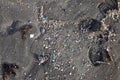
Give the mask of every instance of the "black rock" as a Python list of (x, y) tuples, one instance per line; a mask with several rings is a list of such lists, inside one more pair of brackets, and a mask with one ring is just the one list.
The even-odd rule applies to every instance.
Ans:
[(105, 0), (105, 3), (110, 5), (110, 9), (113, 10), (115, 9), (118, 10), (118, 0)]
[(21, 26), (19, 30), (27, 30), (32, 28), (32, 25), (31, 24), (27, 24), (22, 26)]
[(18, 25), (20, 21), (16, 20), (18, 21), (13, 21), (13, 22), (9, 28), (7, 30), (8, 35), (12, 35), (18, 31), (17, 26)]
[(6, 79), (4, 78), (11, 75), (16, 76), (16, 71), (15, 73), (14, 69), (18, 69), (20, 67), (14, 63), (8, 63), (6, 62), (2, 64), (2, 67), (3, 79)]
[(90, 18), (86, 18), (86, 19), (81, 20), (78, 25), (80, 30), (85, 31), (91, 31), (89, 32), (94, 31), (99, 31), (101, 27), (101, 22), (98, 21), (98, 20)]
[(104, 40), (102, 35), (100, 34), (98, 35), (97, 36), (97, 40), (94, 42), (96, 42), (96, 46), (97, 44), (98, 46), (104, 44)]
[(105, 2), (100, 3), (98, 6), (99, 10), (102, 14), (105, 18), (107, 12), (110, 10), (118, 10), (118, 1), (116, 0), (105, 0)]
[(27, 24), (22, 26), (19, 28), (20, 33), (21, 31), (22, 39), (26, 39), (26, 32), (27, 34), (30, 30), (30, 28), (31, 30), (33, 26), (31, 24)]
[(108, 54), (108, 51), (106, 49), (100, 48), (96, 49), (98, 48), (92, 48), (94, 47), (90, 48), (89, 53), (89, 58), (91, 62), (94, 66), (98, 66), (102, 63), (108, 62), (110, 57)]

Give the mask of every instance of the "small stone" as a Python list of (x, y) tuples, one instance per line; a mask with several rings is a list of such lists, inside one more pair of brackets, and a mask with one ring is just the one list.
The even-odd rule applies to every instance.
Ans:
[(71, 71), (69, 74), (70, 75), (72, 75)]
[(75, 52), (76, 50), (76, 48), (72, 48), (72, 52)]
[(43, 23), (47, 23), (48, 22), (48, 18), (43, 18), (42, 22), (43, 20)]
[(85, 76), (85, 74), (83, 73), (80, 75)]
[(48, 46), (46, 46), (45, 49), (48, 49)]
[(28, 76), (31, 77), (31, 74)]
[(74, 71), (75, 67), (75, 66), (73, 66), (72, 68)]
[(34, 38), (34, 34), (30, 34), (30, 38)]
[(45, 72), (45, 74), (48, 74), (48, 72)]
[(82, 75), (80, 78), (81, 79), (83, 79)]
[(119, 69), (120, 69), (119, 65), (118, 68)]
[(60, 70), (63, 71), (63, 69)]
[(98, 66), (111, 60), (111, 59), (110, 55), (109, 55), (107, 50), (103, 48), (99, 47), (91, 47), (89, 51), (89, 58), (91, 62), (94, 66)]
[(43, 34), (45, 33), (45, 31), (44, 27), (40, 27), (40, 33)]
[(66, 35), (69, 37), (70, 37), (70, 34)]
[(23, 74), (26, 75), (26, 73)]
[(91, 18), (88, 17), (88, 18), (81, 20), (80, 21), (78, 25), (79, 29), (79, 30), (83, 31), (87, 31), (92, 32), (99, 31), (101, 27), (101, 22), (95, 19)]

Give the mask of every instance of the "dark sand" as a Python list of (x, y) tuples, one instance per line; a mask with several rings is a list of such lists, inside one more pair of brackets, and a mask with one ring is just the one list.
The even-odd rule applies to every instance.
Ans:
[[(91, 44), (92, 39), (88, 39), (88, 37), (93, 34), (87, 32), (83, 33), (78, 29), (78, 25), (79, 20), (84, 18), (89, 17), (96, 19), (98, 19), (97, 15), (100, 13), (98, 7), (97, 9), (97, 5), (103, 0), (0, 0), (0, 62), (1, 64), (5, 62), (14, 63), (18, 64), (20, 68), (17, 70), (15, 70), (17, 74), (15, 78), (9, 77), (11, 78), (7, 80), (120, 80), (120, 46), (120, 35), (119, 37), (120, 29), (120, 22), (109, 19), (108, 24), (111, 24), (114, 30), (116, 35), (109, 39), (109, 41), (105, 42), (103, 46), (106, 48), (106, 47), (110, 47), (110, 50), (113, 61), (108, 62), (97, 67), (93, 66), (89, 58), (89, 54), (88, 52), (90, 47), (92, 46), (96, 46), (96, 44)], [(37, 54), (51, 53), (51, 61), (44, 65), (39, 65), (33, 61), (34, 57), (32, 56), (36, 53)], [(26, 24), (32, 24), (33, 28), (26, 34), (26, 38), (25, 40), (21, 39), (21, 33), (15, 29), (17, 29)], [(45, 25), (43, 21), (38, 21), (39, 18), (40, 20), (40, 11), (42, 5), (43, 7), (43, 18), (41, 19), (45, 18), (47, 22), (47, 25), (46, 23)], [(19, 22), (14, 25), (15, 27), (10, 35), (9, 33), (8, 35), (8, 30), (14, 21), (18, 21)], [(45, 28), (45, 33), (44, 31), (41, 35), (39, 29), (41, 26)], [(2, 71), (1, 69), (0, 71), (0, 80), (2, 80)], [(33, 33), (35, 37), (31, 38), (30, 37)], [(95, 33), (99, 33), (101, 31), (99, 31)], [(0, 64), (0, 70), (1, 66)], [(16, 30), (15, 32), (13, 31)]]

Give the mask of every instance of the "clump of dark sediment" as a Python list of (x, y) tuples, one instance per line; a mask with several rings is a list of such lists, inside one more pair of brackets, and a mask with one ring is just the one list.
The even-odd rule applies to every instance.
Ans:
[(13, 21), (11, 25), (8, 27), (7, 31), (8, 35), (11, 35), (15, 34), (18, 30), (18, 28), (17, 27), (20, 22), (21, 21)]
[(18, 69), (20, 67), (18, 65), (14, 63), (10, 63), (4, 62), (2, 65), (2, 70), (3, 80), (7, 80), (8, 76), (14, 75), (12, 76), (15, 77), (16, 75), (16, 73), (14, 69)]
[(31, 24), (21, 24), (22, 22), (18, 20), (17, 21), (13, 21), (13, 23), (8, 27), (7, 31), (7, 35), (12, 35), (16, 33), (16, 32), (20, 32), (21, 33), (21, 37), (22, 39), (26, 39), (26, 34), (32, 29), (33, 25)]
[(84, 31), (92, 32), (97, 31), (99, 31), (101, 27), (101, 22), (98, 21), (98, 20), (91, 18), (87, 18), (80, 20), (80, 21), (78, 25), (79, 29), (79, 30)]
[(20, 33), (21, 31), (22, 39), (26, 39), (27, 36), (25, 35), (32, 29), (32, 25), (28, 24), (29, 25), (24, 25), (19, 28)]
[(98, 66), (102, 64), (107, 63), (109, 61), (111, 61), (110, 56), (107, 50), (101, 47), (94, 46), (90, 48), (89, 51), (89, 58), (91, 62), (94, 66)]
[(99, 4), (98, 7), (99, 10), (101, 14), (100, 15), (99, 13), (100, 17), (105, 18), (107, 13), (109, 12), (107, 11), (114, 10), (118, 10), (118, 0), (105, 0)]

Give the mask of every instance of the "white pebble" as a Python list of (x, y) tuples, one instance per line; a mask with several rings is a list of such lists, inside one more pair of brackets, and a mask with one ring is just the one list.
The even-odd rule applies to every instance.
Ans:
[(63, 69), (60, 70), (63, 71)]
[(69, 74), (70, 75), (72, 75), (71, 71)]
[(34, 36), (34, 34), (30, 34), (30, 38), (33, 38)]
[(75, 67), (75, 66), (73, 66), (72, 68), (74, 71)]

